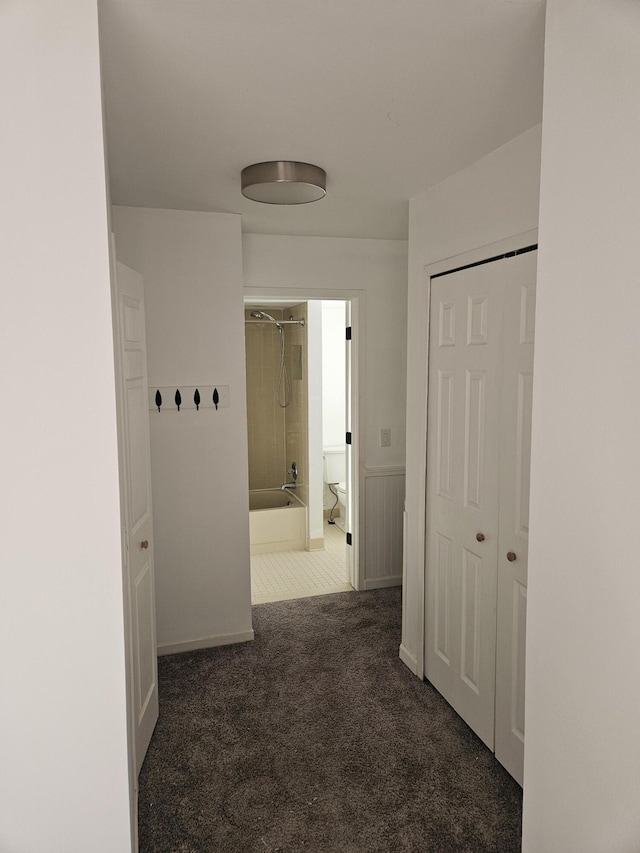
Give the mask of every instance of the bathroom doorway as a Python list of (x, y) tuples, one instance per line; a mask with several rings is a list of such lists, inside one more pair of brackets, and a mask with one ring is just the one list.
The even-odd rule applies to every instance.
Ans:
[(358, 444), (351, 399), (356, 388), (351, 328), (354, 312), (350, 301), (331, 299), (260, 298), (245, 298), (245, 323), (252, 598), (254, 604), (351, 590), (359, 587), (352, 518), (356, 487), (351, 450)]

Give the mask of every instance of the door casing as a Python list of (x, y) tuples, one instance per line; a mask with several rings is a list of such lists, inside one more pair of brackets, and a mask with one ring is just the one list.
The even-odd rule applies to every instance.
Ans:
[(352, 433), (350, 480), (350, 522), (352, 526), (352, 552), (349, 564), (349, 581), (356, 590), (363, 590), (365, 577), (364, 548), (360, 547), (364, 534), (364, 507), (359, 495), (364, 494), (364, 461), (361, 457), (361, 451), (364, 447), (364, 400), (359, 390), (365, 387), (364, 342), (365, 291), (360, 289), (344, 290), (317, 288), (306, 290), (287, 288), (268, 288), (245, 287), (243, 293), (246, 300), (259, 300), (267, 302), (271, 299), (284, 300), (291, 304), (319, 300), (337, 300), (347, 302), (352, 330), (352, 339), (350, 345), (350, 400), (347, 429)]

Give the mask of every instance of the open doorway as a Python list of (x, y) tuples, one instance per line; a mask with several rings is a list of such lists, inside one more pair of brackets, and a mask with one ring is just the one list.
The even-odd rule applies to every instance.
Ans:
[(309, 300), (302, 302), (262, 297), (245, 302), (245, 323), (252, 598), (254, 604), (351, 590), (356, 586), (351, 526), (355, 494), (351, 487), (351, 447), (348, 443), (352, 416), (351, 349), (345, 331), (349, 324), (350, 305), (343, 300)]

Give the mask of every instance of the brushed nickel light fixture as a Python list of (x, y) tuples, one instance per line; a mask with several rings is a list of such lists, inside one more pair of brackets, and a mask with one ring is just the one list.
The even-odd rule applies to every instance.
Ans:
[(321, 168), (311, 164), (292, 161), (270, 161), (251, 165), (243, 169), (241, 175), (242, 194), (251, 200), (263, 203), (279, 205), (291, 205), (308, 203), (322, 199), (326, 194), (326, 172)]

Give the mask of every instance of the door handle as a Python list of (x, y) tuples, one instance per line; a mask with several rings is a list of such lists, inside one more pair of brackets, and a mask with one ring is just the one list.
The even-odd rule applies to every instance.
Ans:
[(149, 544), (148, 540), (145, 540), (140, 543), (141, 550), (142, 549), (148, 549), (149, 545)]
[(476, 535), (476, 540), (479, 542), (481, 542), (485, 540), (485, 536), (482, 532), (478, 532)]
[(512, 551), (509, 551), (506, 556), (507, 556), (507, 561), (512, 562), (516, 560), (516, 553)]

